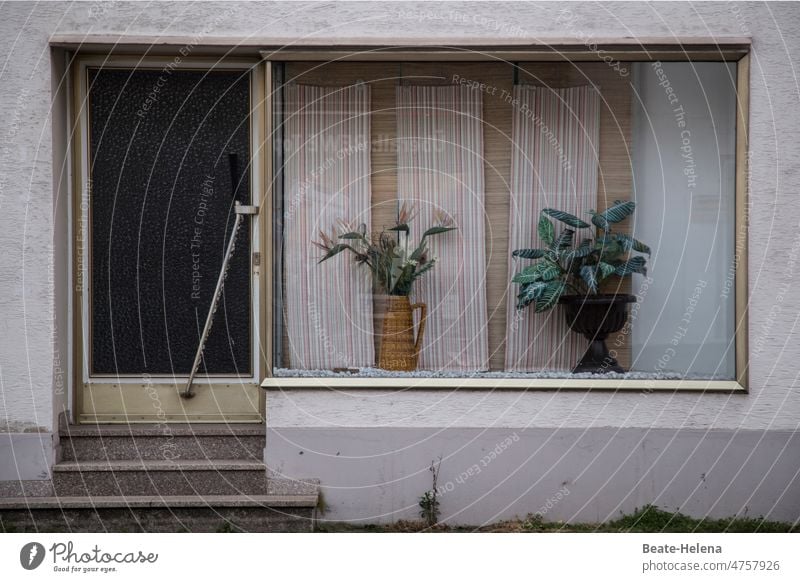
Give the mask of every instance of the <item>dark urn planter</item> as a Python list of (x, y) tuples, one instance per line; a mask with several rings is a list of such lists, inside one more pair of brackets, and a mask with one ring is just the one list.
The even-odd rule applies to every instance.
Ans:
[(624, 327), (628, 315), (627, 304), (636, 302), (636, 297), (628, 294), (601, 294), (597, 295), (565, 295), (558, 301), (563, 305), (567, 323), (571, 330), (584, 335), (590, 342), (587, 351), (573, 370), (574, 374), (587, 372), (599, 374), (613, 372), (624, 373), (625, 371), (609, 353), (605, 341), (608, 335), (619, 331)]

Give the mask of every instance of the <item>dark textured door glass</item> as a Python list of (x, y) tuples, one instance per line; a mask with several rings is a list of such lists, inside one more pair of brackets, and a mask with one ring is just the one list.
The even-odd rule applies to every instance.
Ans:
[[(91, 273), (91, 367), (94, 374), (188, 374), (195, 353), (234, 220), (232, 190), (236, 186), (236, 199), (249, 204), (249, 128), (250, 94), (248, 73), (240, 71), (181, 71), (169, 68), (153, 70), (92, 69), (89, 73)], [(251, 375), (251, 296), (249, 268), (250, 225), (245, 219), (199, 373)], [(238, 157), (237, 177), (232, 178), (229, 160), (231, 152)]]

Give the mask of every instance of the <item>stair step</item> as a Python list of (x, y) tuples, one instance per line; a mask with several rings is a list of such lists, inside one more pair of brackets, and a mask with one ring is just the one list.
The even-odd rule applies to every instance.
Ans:
[(227, 424), (220, 423), (138, 423), (136, 424), (106, 424), (102, 425), (90, 424), (80, 424), (76, 425), (62, 424), (59, 428), (59, 435), (64, 436), (76, 436), (80, 437), (91, 436), (164, 436), (171, 434), (177, 436), (265, 436), (265, 425), (256, 423)]
[(144, 460), (90, 461), (77, 461), (59, 462), (52, 467), (54, 472), (122, 471), (204, 471), (208, 470), (227, 471), (245, 471), (256, 470), (265, 471), (266, 467), (262, 461), (234, 459), (215, 459), (213, 460)]
[(138, 424), (134, 425), (62, 425), (60, 429), (61, 459), (65, 461), (120, 460), (132, 459), (153, 460), (232, 459), (263, 459), (263, 450), (265, 446), (265, 430), (263, 424)]
[(266, 495), (268, 491), (266, 467), (261, 461), (237, 459), (207, 460), (156, 461), (148, 460), (88, 461), (60, 462), (53, 466), (53, 484), (56, 497), (111, 496), (251, 495)]
[(318, 500), (317, 495), (277, 495), (231, 496), (224, 495), (192, 496), (107, 496), (85, 497), (42, 497), (25, 499), (17, 498), (0, 498), (0, 511), (15, 509), (48, 509), (52, 508), (79, 509), (162, 507), (308, 507), (316, 507)]
[(17, 531), (122, 532), (138, 531), (155, 532), (175, 532), (180, 531), (203, 532), (231, 531), (267, 532), (313, 531), (318, 495), (201, 496), (151, 496), (43, 497), (32, 499), (8, 498), (0, 500), (0, 531), (9, 532)]
[(272, 471), (268, 470), (267, 477), (268, 489), (267, 493), (270, 495), (289, 496), (293, 496), (298, 495), (302, 496), (311, 495), (318, 495), (320, 487), (320, 483), (319, 479), (290, 479)]
[(282, 531), (312, 531), (319, 497), (319, 480), (294, 480), (268, 471), (262, 459), (266, 436), (264, 424), (186, 424), (70, 425), (59, 419), (60, 455), (47, 487), (21, 491), (19, 496), (0, 498), (0, 531), (151, 531), (155, 532), (192, 531), (246, 531), (259, 532)]

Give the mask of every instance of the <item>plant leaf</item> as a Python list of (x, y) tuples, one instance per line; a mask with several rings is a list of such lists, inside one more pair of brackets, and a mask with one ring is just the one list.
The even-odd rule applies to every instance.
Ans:
[(560, 234), (556, 237), (551, 246), (551, 250), (555, 250), (557, 251), (571, 246), (575, 232), (573, 230), (565, 228)]
[(563, 294), (566, 289), (566, 285), (564, 281), (558, 280), (560, 281), (552, 281), (547, 284), (539, 294), (535, 301), (535, 312), (540, 313), (546, 311), (555, 305)]
[(563, 272), (561, 268), (558, 264), (551, 262), (547, 261), (538, 264), (537, 269), (543, 281), (551, 281), (561, 276)]
[(353, 248), (347, 244), (341, 243), (333, 246), (317, 263), (320, 263), (329, 259), (338, 254), (346, 249), (350, 249), (351, 251), (355, 252)]
[(512, 282), (524, 284), (532, 283), (538, 281), (551, 281), (562, 276), (563, 272), (561, 268), (558, 264), (549, 261), (545, 261), (525, 268), (512, 279)]
[(535, 264), (524, 267), (519, 273), (518, 272), (512, 280), (512, 282), (523, 284), (528, 284), (540, 280), (541, 278), (538, 267), (538, 264)]
[(402, 223), (401, 223), (385, 230), (391, 231), (398, 232), (400, 231), (408, 233), (410, 232), (410, 228), (408, 224)]
[(399, 258), (393, 258), (391, 262), (390, 273), (390, 291), (394, 289), (397, 285), (401, 278), (403, 274), (403, 267), (404, 263), (403, 259), (398, 257)]
[(592, 293), (597, 293), (597, 289), (598, 283), (594, 266), (590, 265), (585, 265), (580, 268), (580, 273), (581, 277), (586, 284), (591, 294)]
[(539, 220), (537, 229), (539, 238), (549, 246), (553, 244), (554, 238), (554, 224), (548, 219), (546, 215), (542, 213)]
[(414, 250), (410, 256), (410, 260), (418, 260), (423, 255), (426, 250), (426, 244), (424, 238), (423, 238), (418, 247)]
[(519, 249), (512, 252), (512, 257), (517, 257), (525, 259), (537, 259), (541, 258), (545, 256), (547, 252), (545, 249)]
[(435, 260), (431, 260), (415, 271), (413, 275), (413, 281), (420, 277), (428, 271), (433, 268), (435, 264)]
[(541, 280), (540, 274), (536, 272), (524, 273), (526, 272), (518, 272), (513, 278), (511, 282), (521, 284), (530, 284)]
[(364, 235), (359, 232), (358, 232), (352, 231), (354, 232), (349, 232), (341, 235), (338, 237), (339, 239), (356, 240), (364, 240)]
[(616, 269), (616, 266), (602, 261), (598, 263), (599, 278), (598, 276), (599, 281), (604, 279), (615, 273)]
[(613, 204), (602, 213), (602, 215), (608, 223), (616, 223), (620, 222), (632, 214), (635, 209), (635, 202), (631, 201), (624, 201), (616, 200)]
[(591, 221), (597, 228), (601, 229), (605, 232), (608, 232), (610, 229), (610, 225), (606, 218), (601, 214), (599, 214), (592, 210), (590, 212), (591, 216)]
[(615, 273), (620, 276), (626, 276), (635, 273), (646, 275), (646, 259), (641, 256), (636, 256), (630, 258), (615, 268)]
[(624, 251), (622, 244), (617, 239), (615, 234), (611, 236), (603, 237), (597, 240), (595, 246), (595, 250), (598, 251), (605, 262), (610, 262), (619, 257)]
[(434, 226), (425, 231), (423, 235), (423, 239), (426, 237), (438, 234), (441, 234), (449, 231), (456, 230), (456, 227)]
[(587, 256), (593, 252), (593, 240), (589, 238), (584, 238), (579, 246), (563, 254), (563, 258), (570, 261), (576, 258), (582, 258)]
[(631, 251), (631, 250), (644, 253), (650, 255), (652, 250), (645, 244), (625, 234), (617, 234), (617, 237), (626, 251)]
[(538, 299), (548, 284), (540, 281), (523, 285), (517, 297), (518, 300), (517, 305), (517, 309), (522, 309)]
[(547, 208), (541, 211), (553, 218), (554, 218), (566, 224), (575, 228), (588, 228), (590, 225), (573, 215), (556, 209)]

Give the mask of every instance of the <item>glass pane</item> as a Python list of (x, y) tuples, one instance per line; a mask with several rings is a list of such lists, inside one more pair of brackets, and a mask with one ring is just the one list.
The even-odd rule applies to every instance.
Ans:
[[(314, 145), (330, 116), (299, 126), (285, 103), (276, 124), (291, 149), (284, 149), (284, 215), (297, 212), (306, 190), (329, 196), (325, 208), (342, 216), (317, 212), (306, 221), (316, 227), (277, 234), (297, 237), (303, 249), (310, 247), (320, 227), (332, 229), (336, 218), (370, 224), (370, 233), (395, 224), (399, 201), (407, 195), (399, 170), (423, 166), (399, 163), (403, 134), (396, 90), (403, 84), (442, 87), (466, 85), (481, 93), (483, 122), (471, 135), (480, 137), (485, 183), (475, 196), (486, 201), (479, 217), (472, 210), (461, 215), (453, 205), (441, 208), (461, 222), (485, 219), (486, 278), (489, 370), (453, 370), (417, 365), (415, 370), (377, 370), (386, 312), (379, 295), (373, 298), (376, 367), (355, 363), (299, 371), (288, 355), (290, 340), (285, 328), (277, 329), (275, 375), (396, 375), (540, 378), (594, 377), (595, 373), (627, 374), (628, 379), (734, 379), (735, 371), (736, 64), (730, 63), (580, 63), (528, 62), (515, 65), (492, 63), (413, 63), (369, 65), (364, 63), (286, 64), (285, 77), (295, 83), (343, 88), (359, 80), (371, 86), (369, 165), (371, 188), (368, 219), (334, 206), (337, 177), (362, 178), (368, 171), (350, 161), (347, 174), (337, 170), (334, 161), (353, 156), (319, 155)], [(551, 290), (576, 265), (569, 256), (581, 258), (590, 272), (571, 279), (563, 295), (580, 294), (591, 289), (602, 295), (636, 296), (622, 311), (609, 310), (603, 297), (581, 312), (598, 316), (571, 321), (570, 298), (548, 293), (547, 309), (535, 314), (535, 291)], [(575, 231), (571, 244), (585, 248), (570, 256), (570, 248), (561, 249), (558, 273), (536, 271), (532, 265), (544, 266), (553, 255), (534, 250), (512, 259), (513, 250), (546, 248), (537, 226), (544, 207), (581, 215), (571, 224), (551, 217), (554, 240), (568, 228)], [(426, 341), (438, 342), (437, 332), (450, 297), (427, 304)], [(624, 203), (609, 215), (615, 237), (606, 239), (597, 217), (593, 223), (591, 209), (601, 213), (619, 201)], [(311, 160), (301, 166), (314, 180), (288, 180), (286, 168), (305, 156)], [(476, 164), (439, 163), (438, 174), (457, 177), (460, 167), (478, 168)], [(425, 190), (440, 201), (447, 197), (441, 179), (426, 181)], [(298, 265), (290, 259), (277, 271), (276, 288), (286, 290), (286, 274)], [(471, 142), (450, 131), (442, 133), (468, 151)], [(342, 294), (330, 279), (319, 286), (333, 298)], [(630, 238), (646, 243), (653, 251), (648, 257)], [(337, 349), (337, 341), (320, 349), (307, 342), (308, 350)], [(604, 336), (606, 345), (589, 344), (589, 338)], [(285, 306), (275, 319), (279, 324), (288, 316)], [(647, 258), (647, 275), (639, 274), (642, 259)], [(453, 266), (444, 260), (434, 268), (444, 270)], [(347, 252), (332, 260), (354, 260)], [(326, 342), (331, 334), (321, 334), (313, 339)], [(525, 282), (531, 294), (519, 296)], [(596, 287), (585, 279), (600, 278)], [(353, 106), (345, 98), (339, 107)]]
[[(209, 306), (234, 218), (232, 192), (237, 181), (236, 200), (249, 203), (249, 124), (250, 98), (248, 73), (237, 71), (182, 71), (158, 70), (91, 69), (89, 76), (89, 104), (91, 179), (91, 371), (100, 374), (187, 374), (190, 368)], [(251, 374), (251, 312), (249, 262), (250, 230), (246, 221), (240, 235), (199, 373)], [(234, 177), (229, 164), (229, 153), (235, 153), (239, 164)]]
[(734, 268), (735, 220), (736, 66), (729, 63), (637, 63), (632, 70), (637, 97), (634, 101), (632, 160), (636, 203), (635, 236), (653, 247), (647, 279), (635, 275), (633, 290), (640, 301), (631, 309), (633, 369), (653, 373), (673, 373), (732, 379), (735, 374), (734, 340), (735, 326)]

